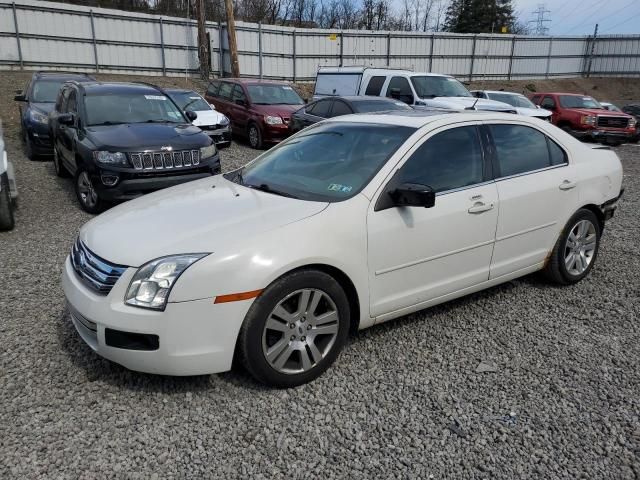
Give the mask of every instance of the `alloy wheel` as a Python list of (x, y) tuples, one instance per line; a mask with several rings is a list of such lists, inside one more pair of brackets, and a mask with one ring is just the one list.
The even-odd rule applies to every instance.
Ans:
[(92, 184), (90, 177), (86, 171), (82, 171), (78, 176), (77, 182), (80, 199), (85, 206), (89, 208), (93, 208), (97, 205), (98, 197), (96, 192)]
[(249, 130), (249, 140), (250, 144), (253, 148), (257, 148), (259, 141), (259, 133), (256, 127), (252, 126)]
[(264, 356), (270, 366), (280, 373), (291, 374), (306, 372), (313, 368), (324, 358), (328, 355), (334, 345), (338, 335), (340, 318), (336, 304), (326, 292), (318, 289), (300, 289), (288, 295), (278, 303), (269, 315), (265, 324), (262, 337), (262, 348)]
[(589, 220), (584, 219), (577, 222), (570, 231), (565, 244), (564, 255), (565, 266), (569, 274), (575, 276), (583, 274), (589, 267), (594, 257), (597, 244), (597, 231), (595, 225)]

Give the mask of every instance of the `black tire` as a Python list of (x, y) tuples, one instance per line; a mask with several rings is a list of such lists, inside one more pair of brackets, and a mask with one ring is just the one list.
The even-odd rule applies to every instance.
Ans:
[[(317, 378), (334, 362), (345, 343), (348, 335), (350, 320), (349, 302), (344, 291), (335, 279), (326, 273), (316, 270), (300, 270), (280, 278), (267, 287), (255, 301), (248, 312), (240, 331), (237, 344), (239, 360), (250, 374), (259, 382), (276, 387), (288, 388), (298, 386)], [(284, 373), (277, 370), (268, 361), (263, 350), (263, 335), (268, 318), (278, 304), (293, 293), (303, 289), (316, 289), (327, 295), (333, 302), (338, 315), (336, 337), (326, 351), (324, 357), (307, 370), (299, 373)], [(282, 339), (286, 339), (289, 333), (283, 333)], [(304, 341), (306, 337), (300, 337)]]
[(53, 158), (54, 168), (56, 175), (61, 178), (66, 178), (70, 177), (70, 174), (66, 168), (62, 163), (56, 147), (54, 145), (53, 152)]
[(13, 229), (15, 224), (13, 213), (13, 209), (9, 187), (9, 182), (7, 173), (0, 175), (1, 190), (0, 193), (0, 230), (5, 231)]
[[(563, 285), (568, 285), (577, 283), (587, 276), (596, 262), (599, 249), (601, 234), (601, 225), (596, 215), (591, 211), (587, 209), (581, 209), (574, 214), (565, 226), (558, 239), (553, 249), (549, 259), (543, 271), (546, 277), (553, 282)], [(593, 225), (595, 232), (595, 249), (587, 268), (582, 273), (576, 274), (571, 273), (568, 269), (565, 262), (565, 257), (569, 248), (567, 245), (567, 239), (578, 223), (584, 220), (589, 222)]]
[(26, 135), (25, 140), (25, 155), (28, 159), (33, 161), (37, 160), (35, 153), (34, 154), (32, 143), (28, 136), (29, 135)]
[(263, 142), (262, 135), (260, 129), (256, 123), (250, 123), (248, 127), (247, 133), (249, 144), (252, 148), (257, 149), (263, 149)]
[[(97, 214), (102, 212), (107, 206), (106, 202), (100, 198), (98, 193), (93, 186), (90, 175), (83, 168), (79, 168), (74, 178), (74, 189), (79, 203), (83, 210), (92, 214)], [(87, 192), (83, 192), (83, 186), (88, 179), (89, 191)]]

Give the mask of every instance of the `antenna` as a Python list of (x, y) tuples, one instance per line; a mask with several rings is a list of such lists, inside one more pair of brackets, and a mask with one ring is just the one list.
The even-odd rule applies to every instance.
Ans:
[(552, 21), (550, 19), (544, 17), (552, 12), (546, 8), (546, 4), (538, 4), (537, 10), (533, 11), (534, 19), (529, 21), (530, 24), (535, 24), (535, 35), (544, 36), (548, 35), (549, 31), (549, 27), (545, 24)]
[(466, 107), (465, 110), (475, 110), (475, 107), (478, 102), (480, 98), (481, 97), (477, 97), (474, 103), (470, 107)]

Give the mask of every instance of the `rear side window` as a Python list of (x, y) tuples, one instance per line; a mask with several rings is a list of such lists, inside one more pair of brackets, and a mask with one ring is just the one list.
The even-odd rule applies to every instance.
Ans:
[(544, 97), (544, 98), (541, 104), (542, 108), (548, 108), (552, 109), (555, 108), (556, 104), (554, 99), (551, 97)]
[(229, 100), (231, 99), (232, 91), (234, 84), (229, 83), (225, 82), (222, 82), (219, 89), (218, 93), (218, 97), (222, 98), (223, 99)]
[(246, 102), (246, 96), (241, 86), (236, 84), (233, 90), (232, 99), (235, 103), (236, 100), (241, 100)]
[(220, 86), (220, 82), (216, 81), (212, 81), (209, 85), (206, 92), (206, 96), (216, 97), (218, 94)]
[(476, 127), (469, 126), (454, 128), (438, 134), (429, 139), (416, 150), (399, 171), (399, 183), (416, 183), (429, 186), (436, 192), (440, 192), (469, 186), (483, 182), (483, 159), (480, 141)]
[(333, 100), (320, 100), (310, 107), (306, 109), (306, 112), (319, 117), (326, 118), (328, 117), (331, 105)]
[(341, 101), (334, 101), (333, 110), (332, 108), (331, 116), (334, 117), (344, 115), (352, 114), (353, 112), (351, 108), (345, 103)]
[(534, 128), (518, 125), (491, 125), (490, 129), (496, 149), (499, 172), (499, 177), (512, 176), (566, 163), (566, 155), (562, 149), (545, 135)]
[(370, 79), (365, 92), (365, 95), (379, 96), (382, 90), (386, 77), (384, 76), (375, 76)]

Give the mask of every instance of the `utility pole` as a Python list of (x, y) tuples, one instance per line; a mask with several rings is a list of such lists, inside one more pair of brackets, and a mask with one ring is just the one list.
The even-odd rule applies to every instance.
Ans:
[(549, 27), (545, 24), (552, 21), (544, 17), (552, 12), (546, 8), (546, 4), (539, 4), (537, 10), (533, 11), (532, 14), (535, 15), (534, 19), (528, 22), (535, 24), (535, 35), (544, 36), (548, 35)]
[(200, 75), (203, 80), (208, 80), (210, 69), (210, 62), (211, 58), (208, 37), (206, 30), (205, 15), (204, 0), (196, 0), (196, 13), (198, 33), (197, 37), (198, 39), (198, 53), (200, 69)]
[(239, 77), (240, 75), (238, 59), (236, 35), (234, 13), (232, 0), (225, 0), (226, 13), (227, 19), (227, 29), (230, 57), (231, 69), (232, 77)]
[(593, 36), (591, 40), (591, 42), (588, 60), (587, 65), (587, 70), (586, 75), (587, 79), (589, 77), (591, 73), (593, 56), (594, 55), (596, 42), (598, 31), (599, 26), (600, 25), (596, 24)]

